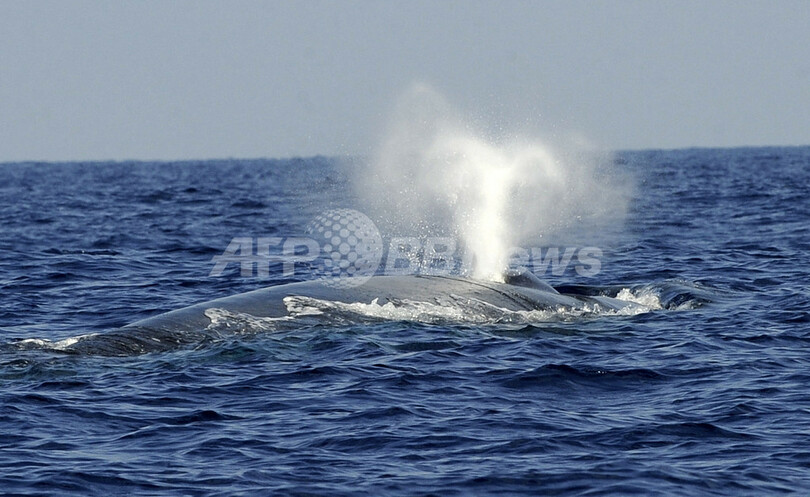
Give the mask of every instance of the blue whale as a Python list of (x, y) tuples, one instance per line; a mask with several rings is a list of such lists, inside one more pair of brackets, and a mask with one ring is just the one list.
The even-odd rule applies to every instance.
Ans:
[(106, 333), (83, 337), (60, 348), (63, 352), (98, 355), (129, 355), (170, 350), (186, 344), (199, 343), (212, 338), (212, 310), (266, 321), (292, 319), (290, 305), (301, 300), (336, 306), (353, 304), (398, 305), (409, 302), (416, 302), (440, 308), (448, 306), (461, 306), (461, 312), (479, 312), (518, 313), (522, 311), (548, 311), (588, 309), (615, 311), (632, 308), (638, 304), (608, 297), (578, 294), (561, 293), (529, 272), (507, 272), (503, 283), (448, 276), (409, 275), (405, 276), (374, 276), (358, 286), (339, 288), (316, 281), (299, 282), (263, 288), (198, 304), (145, 319)]

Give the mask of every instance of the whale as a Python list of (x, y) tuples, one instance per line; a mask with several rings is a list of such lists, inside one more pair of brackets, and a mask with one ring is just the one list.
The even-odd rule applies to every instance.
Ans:
[[(314, 280), (276, 285), (200, 303), (144, 319), (108, 332), (82, 336), (61, 342), (57, 349), (67, 353), (98, 355), (131, 355), (172, 350), (185, 345), (199, 344), (222, 335), (220, 330), (211, 330), (222, 315), (245, 318), (264, 325), (276, 323), (295, 324), (295, 317), (343, 310), (352, 311), (357, 306), (372, 306), (376, 309), (395, 309), (415, 303), (435, 309), (455, 309), (463, 317), (483, 315), (488, 322), (497, 323), (505, 317), (540, 311), (548, 312), (594, 310), (613, 312), (634, 311), (640, 305), (608, 296), (588, 294), (575, 286), (554, 288), (528, 271), (508, 271), (503, 276), (503, 281), (488, 281), (448, 275), (387, 275), (373, 276), (357, 284), (334, 285), (327, 281)], [(362, 315), (343, 313), (343, 321)]]

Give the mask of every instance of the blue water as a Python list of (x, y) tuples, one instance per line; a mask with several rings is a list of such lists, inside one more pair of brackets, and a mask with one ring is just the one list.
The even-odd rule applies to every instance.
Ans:
[(31, 339), (57, 340), (106, 331), (170, 310), (219, 297), (308, 277), (305, 269), (288, 278), (275, 266), (268, 277), (243, 277), (234, 265), (221, 277), (210, 277), (213, 256), (221, 255), (233, 236), (300, 236), (311, 219), (328, 208), (356, 206), (346, 175), (347, 161), (327, 158), (172, 163), (0, 164), (0, 491), (10, 495), (234, 495), (257, 494), (300, 495), (807, 495), (810, 490), (810, 199), (810, 147), (626, 152), (616, 155), (616, 167), (635, 180), (635, 190), (623, 228), (581, 240), (604, 250), (598, 276), (543, 274), (546, 281), (615, 296), (621, 289), (657, 298), (663, 308), (637, 314), (570, 317), (516, 326), (369, 319), (293, 326), (278, 332), (242, 332), (149, 354), (85, 355), (32, 345)]

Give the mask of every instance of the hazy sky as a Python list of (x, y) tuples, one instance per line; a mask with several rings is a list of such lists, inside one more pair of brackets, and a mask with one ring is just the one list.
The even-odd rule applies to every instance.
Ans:
[(415, 82), (428, 83), (455, 106), (494, 129), (539, 130), (549, 135), (576, 134), (605, 149), (810, 144), (810, 1), (436, 1), (164, 1), (0, 1), (0, 160), (163, 159), (237, 157), (275, 157), (369, 153), (380, 139), (380, 131), (398, 96)]

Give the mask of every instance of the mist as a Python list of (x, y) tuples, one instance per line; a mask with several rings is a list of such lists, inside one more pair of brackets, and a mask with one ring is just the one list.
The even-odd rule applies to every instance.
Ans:
[(480, 115), (459, 113), (443, 96), (426, 84), (415, 84), (398, 99), (375, 155), (356, 170), (353, 182), (364, 209), (378, 225), (385, 236), (451, 236), (456, 238), (472, 265), (470, 277), (500, 281), (514, 247), (543, 242), (553, 235), (557, 242), (565, 241), (567, 234), (621, 223), (625, 214), (632, 182), (614, 169), (610, 154), (601, 153), (571, 139), (553, 141), (529, 135), (521, 130), (490, 126)]

